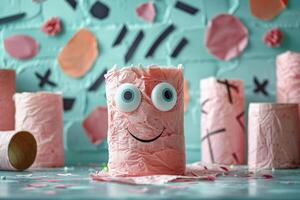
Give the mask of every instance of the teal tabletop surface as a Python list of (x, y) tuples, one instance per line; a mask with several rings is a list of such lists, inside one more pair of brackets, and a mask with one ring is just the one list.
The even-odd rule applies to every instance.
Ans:
[(257, 176), (253, 177), (245, 176), (246, 172), (243, 172), (243, 176), (235, 172), (231, 174), (223, 175), (218, 176), (215, 181), (205, 181), (178, 183), (171, 183), (163, 185), (129, 185), (113, 183), (96, 182), (89, 179), (89, 174), (98, 169), (90, 167), (66, 167), (64, 168), (19, 172), (0, 172), (0, 199), (70, 199), (74, 200), (81, 199), (95, 199), (99, 200), (106, 199), (164, 199), (255, 199), (300, 199), (300, 169), (288, 170), (278, 170), (266, 172), (268, 174), (272, 174), (272, 177)]

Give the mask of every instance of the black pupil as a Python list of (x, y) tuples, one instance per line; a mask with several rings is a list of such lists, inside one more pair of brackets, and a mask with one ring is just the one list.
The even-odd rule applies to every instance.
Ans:
[(124, 99), (127, 100), (131, 100), (133, 96), (132, 92), (128, 91), (127, 90), (124, 94)]
[(173, 96), (171, 91), (170, 90), (166, 90), (164, 93), (165, 98), (169, 100), (172, 99)]

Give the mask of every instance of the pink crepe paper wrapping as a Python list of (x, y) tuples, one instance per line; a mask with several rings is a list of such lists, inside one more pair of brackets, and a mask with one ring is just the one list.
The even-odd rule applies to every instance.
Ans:
[(248, 153), (248, 165), (250, 170), (259, 169), (284, 168), (293, 168), (299, 166), (299, 142), (298, 144), (299, 137), (298, 114), (298, 104), (282, 104), (260, 103), (253, 103), (249, 106), (248, 143), (249, 150)]
[(53, 36), (61, 32), (61, 22), (59, 17), (53, 17), (49, 19), (42, 25), (41, 30), (43, 32), (47, 35), (49, 36)]
[(239, 80), (217, 80), (214, 76), (201, 81), (200, 87), (201, 93), (201, 135), (202, 161), (209, 163), (229, 164), (244, 164), (244, 137), (245, 133), (244, 128), (244, 95), (243, 82)]
[(101, 171), (91, 174), (91, 178), (96, 181), (105, 182), (114, 182), (126, 184), (139, 185), (160, 185), (165, 184), (171, 182), (179, 182), (202, 181), (214, 181), (219, 174), (226, 173), (230, 171), (226, 166), (214, 165), (210, 164), (206, 164), (199, 162), (191, 164), (187, 165), (184, 175), (150, 175), (146, 176), (128, 177), (120, 177), (110, 176), (106, 171)]
[(62, 96), (59, 94), (47, 92), (39, 92), (35, 93), (19, 93), (15, 94), (14, 98), (16, 107), (16, 118), (15, 116), (17, 130), (29, 130), (35, 137), (37, 141), (38, 147), (38, 151), (36, 160), (32, 167), (60, 167), (64, 165), (63, 131), (62, 119), (62, 115), (63, 105)]
[(82, 124), (83, 127), (86, 133), (92, 144), (99, 144), (106, 138), (107, 134), (108, 125), (107, 114), (107, 108), (105, 107), (97, 107), (85, 118)]
[(0, 72), (0, 124), (0, 131), (13, 130), (15, 121), (14, 118), (15, 111), (15, 107), (13, 99), (13, 96), (15, 92), (16, 88), (16, 75), (14, 70), (9, 70), (1, 69)]
[[(277, 56), (276, 62), (277, 70), (276, 68), (277, 84), (276, 88), (277, 92), (277, 102), (280, 103), (295, 103), (299, 104), (300, 102), (300, 53), (288, 51), (286, 52), (281, 54)], [(300, 139), (299, 141), (299, 153), (300, 151)], [(300, 123), (300, 116), (299, 118), (299, 125)], [(299, 117), (300, 115), (300, 109), (299, 111)]]
[(36, 158), (37, 148), (36, 140), (32, 134), (26, 131), (1, 131), (0, 134), (0, 170), (24, 170), (30, 167)]
[[(173, 175), (183, 175), (185, 171), (185, 152), (183, 122), (183, 75), (181, 67), (160, 68), (154, 65), (144, 69), (136, 67), (132, 67), (119, 69), (112, 69), (105, 75), (106, 81), (106, 88), (108, 111), (108, 135), (109, 157), (108, 168), (110, 176), (140, 176), (164, 174)], [(130, 83), (136, 86), (140, 91), (142, 100), (138, 108), (132, 112), (127, 113), (119, 111), (114, 100), (117, 90), (120, 84)], [(151, 99), (151, 93), (154, 87), (161, 82), (166, 82), (172, 85), (175, 89), (177, 93), (177, 101), (175, 105), (171, 110), (164, 112), (155, 108)], [(147, 139), (156, 137), (161, 131), (161, 136), (154, 141), (148, 143), (144, 143), (137, 140), (130, 135), (128, 130), (134, 133), (136, 137)]]
[(224, 60), (229, 60), (236, 57), (240, 55), (241, 53), (246, 47), (248, 43), (248, 30), (238, 18), (232, 15), (226, 14), (221, 14), (214, 17), (208, 24), (205, 35), (205, 45), (210, 53), (219, 59)]

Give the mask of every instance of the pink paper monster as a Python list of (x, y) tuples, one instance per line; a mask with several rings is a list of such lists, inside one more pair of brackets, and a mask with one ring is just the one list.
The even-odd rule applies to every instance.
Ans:
[(170, 175), (183, 175), (185, 171), (185, 152), (183, 122), (183, 77), (181, 65), (177, 68), (173, 67), (163, 68), (154, 65), (147, 68), (135, 67), (130, 67), (119, 69), (112, 68), (105, 76), (106, 80), (106, 89), (108, 113), (108, 140), (109, 152), (108, 173), (112, 176), (140, 176), (166, 174)]

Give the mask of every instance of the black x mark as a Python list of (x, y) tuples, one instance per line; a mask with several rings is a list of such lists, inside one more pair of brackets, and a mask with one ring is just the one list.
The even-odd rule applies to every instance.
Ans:
[(208, 129), (207, 132), (206, 136), (205, 136), (201, 139), (201, 143), (202, 142), (207, 139), (208, 143), (208, 145), (210, 153), (211, 160), (214, 164), (214, 161), (215, 163), (214, 156), (211, 143), (210, 136), (223, 132), (227, 131), (226, 130), (225, 128), (221, 128), (223, 129), (219, 129), (217, 130), (212, 132), (208, 132)]
[(232, 84), (230, 84), (228, 80), (223, 80), (225, 81), (219, 80), (217, 80), (218, 83), (223, 84), (226, 86), (228, 97), (228, 101), (229, 99), (230, 104), (233, 104), (232, 94), (231, 93), (231, 89), (234, 89), (237, 93), (239, 92), (238, 87)]
[(244, 111), (241, 112), (241, 113), (236, 116), (236, 119), (243, 130), (244, 130), (245, 127), (244, 126), (243, 121), (242, 123), (241, 119), (244, 115)]
[(57, 85), (57, 84), (50, 80), (49, 79), (49, 78), (51, 74), (51, 70), (49, 69), (48, 69), (45, 74), (44, 76), (40, 74), (37, 72), (35, 72), (36, 77), (40, 80), (39, 87), (43, 88), (46, 84), (51, 85), (49, 86), (56, 87)]
[(263, 80), (262, 84), (261, 81), (260, 83), (256, 76), (255, 75), (253, 80), (255, 85), (255, 89), (253, 91), (254, 93), (258, 93), (260, 92), (264, 94), (265, 96), (269, 96), (268, 91), (267, 93), (266, 86), (268, 85), (268, 81), (267, 79)]

